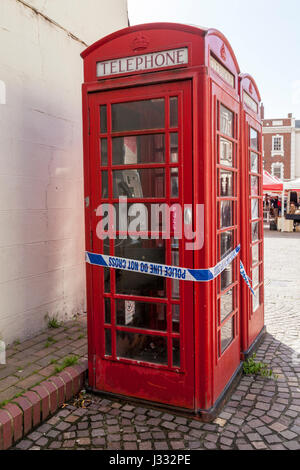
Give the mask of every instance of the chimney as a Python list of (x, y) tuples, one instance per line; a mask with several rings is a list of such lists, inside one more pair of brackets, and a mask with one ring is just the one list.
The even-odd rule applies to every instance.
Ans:
[(293, 117), (293, 113), (289, 113), (288, 116), (288, 118), (292, 119)]
[(263, 120), (265, 117), (265, 111), (263, 103), (261, 103), (260, 109), (261, 119)]

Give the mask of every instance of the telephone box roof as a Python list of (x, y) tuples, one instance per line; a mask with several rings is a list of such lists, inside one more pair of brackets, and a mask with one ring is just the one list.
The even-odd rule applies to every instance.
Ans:
[(176, 30), (204, 37), (207, 36), (217, 36), (226, 44), (235, 64), (238, 73), (240, 73), (240, 69), (235, 55), (233, 50), (229, 42), (225, 36), (219, 31), (217, 29), (201, 27), (177, 23), (155, 22), (157, 23), (149, 23), (132, 26), (119, 30), (104, 37), (97, 41), (86, 49), (81, 53), (81, 57), (85, 58), (91, 53), (108, 42), (131, 33), (135, 32), (139, 32), (149, 30)]

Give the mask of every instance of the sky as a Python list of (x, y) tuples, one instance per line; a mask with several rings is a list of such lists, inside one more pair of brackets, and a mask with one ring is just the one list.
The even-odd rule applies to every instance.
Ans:
[(293, 113), (294, 117), (300, 120), (300, 0), (294, 0), (192, 0), (128, 0), (129, 20), (131, 25), (153, 22), (174, 22), (214, 28), (219, 29), (228, 39), (235, 53), (242, 73), (250, 73), (254, 78), (259, 88), (264, 105), (266, 118), (278, 118), (287, 117), (288, 113)]

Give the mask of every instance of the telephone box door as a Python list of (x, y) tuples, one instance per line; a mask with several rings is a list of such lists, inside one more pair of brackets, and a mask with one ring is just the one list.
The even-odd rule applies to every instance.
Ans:
[[(238, 135), (239, 105), (237, 100), (230, 96), (214, 83), (212, 89), (212, 104), (214, 119), (216, 170), (217, 189), (216, 193), (217, 205), (217, 261), (221, 260), (240, 244), (239, 204), (240, 204), (239, 181), (240, 177), (238, 155), (239, 133)], [(237, 257), (223, 272), (216, 280), (217, 291), (216, 340), (216, 362), (214, 388), (214, 401), (220, 395), (240, 364), (240, 333), (239, 329), (240, 315), (240, 302), (239, 285), (240, 281), (239, 266), (239, 261)]]
[[(171, 83), (97, 92), (89, 95), (90, 149), (90, 223), (93, 240), (93, 252), (153, 263), (193, 268), (193, 252), (185, 249), (185, 239), (174, 235), (176, 223), (184, 220), (184, 206), (193, 204), (192, 179), (192, 117), (191, 84), (188, 80)], [(194, 343), (193, 320), (193, 283), (115, 269), (92, 267), (92, 293), (94, 382), (96, 389), (115, 394), (134, 397), (190, 409), (194, 409)], [(99, 205), (108, 204), (114, 221), (115, 236), (101, 240), (97, 234), (100, 218)], [(170, 216), (165, 212), (166, 222), (153, 216), (153, 207), (164, 204), (166, 208), (176, 205)], [(170, 236), (168, 236), (168, 223), (170, 219)]]

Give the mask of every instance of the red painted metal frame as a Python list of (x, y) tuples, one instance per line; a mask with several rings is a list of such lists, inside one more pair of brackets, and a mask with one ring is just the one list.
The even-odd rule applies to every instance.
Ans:
[[(242, 312), (241, 320), (242, 340), (241, 348), (242, 356), (249, 350), (264, 327), (264, 249), (263, 226), (263, 173), (262, 150), (262, 128), (260, 112), (260, 102), (261, 100), (258, 88), (253, 78), (249, 74), (240, 75), (241, 115), (241, 150), (240, 154), (242, 175), (242, 181), (245, 187), (242, 193), (242, 205), (241, 218), (244, 229), (242, 234), (241, 253), (241, 259), (250, 278), (252, 278), (252, 247), (251, 182), (251, 172), (251, 150), (258, 155), (259, 168), (257, 176), (259, 180), (258, 193), (257, 197), (259, 200), (259, 216), (260, 234), (258, 243), (259, 247), (259, 263), (254, 266), (259, 266), (260, 272), (260, 280), (259, 284), (260, 296), (260, 307), (253, 313), (253, 296), (245, 283), (241, 283), (241, 290)], [(250, 129), (252, 128), (258, 132), (258, 143), (259, 147), (258, 152), (251, 148), (250, 139)], [(257, 105), (257, 113), (246, 103), (244, 97), (246, 92)]]
[[(237, 165), (235, 171), (237, 175), (236, 198), (237, 210), (235, 216), (236, 243), (243, 242), (245, 237), (241, 236), (239, 227), (247, 226), (249, 232), (249, 223), (244, 213), (240, 218), (239, 204), (244, 205), (239, 183), (240, 171), (239, 147), (240, 135), (239, 79), (240, 71), (234, 52), (225, 37), (218, 31), (168, 23), (156, 23), (130, 27), (112, 34), (92, 45), (83, 53), (85, 82), (82, 89), (83, 97), (85, 196), (90, 198), (90, 205), (86, 209), (86, 250), (92, 250), (90, 234), (93, 227), (90, 218), (94, 196), (89, 182), (91, 174), (89, 124), (93, 126), (94, 115), (89, 116), (88, 96), (118, 91), (127, 90), (129, 97), (132, 90), (147, 86), (165, 89), (169, 83), (180, 88), (181, 81), (190, 81), (192, 96), (191, 122), (193, 139), (191, 153), (185, 157), (192, 159), (190, 181), (193, 190), (194, 218), (195, 224), (196, 204), (204, 204), (204, 245), (202, 249), (193, 252), (193, 264), (195, 269), (213, 267), (218, 261), (217, 230), (217, 168), (216, 164), (217, 152), (215, 143), (217, 138), (215, 108), (218, 100), (235, 113), (235, 129), (234, 144), (236, 148)], [(236, 287), (237, 295), (234, 312), (235, 324), (235, 339), (222, 355), (218, 356), (218, 280), (206, 284), (195, 283), (193, 301), (193, 329), (190, 333), (190, 341), (194, 348), (191, 359), (194, 369), (194, 410), (209, 410), (221, 395), (240, 365), (241, 338), (240, 293), (240, 281), (238, 271), (239, 258), (236, 262)], [(110, 77), (99, 80), (96, 76), (96, 62), (177, 48), (188, 47), (189, 63), (185, 66), (163, 70), (154, 70), (147, 73), (143, 71)], [(97, 321), (92, 299), (93, 291), (96, 287), (93, 281), (92, 268), (87, 265), (87, 291), (89, 346), (89, 379), (91, 387), (96, 388), (102, 371), (96, 364), (96, 356), (98, 348), (96, 332)], [(210, 58), (211, 54), (234, 78), (234, 87), (230, 86), (222, 76), (210, 67)], [(135, 43), (140, 39), (147, 46), (142, 50), (133, 48)], [(168, 404), (181, 405), (172, 400), (172, 389), (170, 389)], [(124, 369), (138, 366), (125, 364)], [(118, 384), (115, 384), (115, 394), (119, 391)], [(139, 398), (138, 386), (134, 395)], [(160, 371), (163, 378), (163, 367)], [(148, 380), (144, 374), (143, 380)]]

